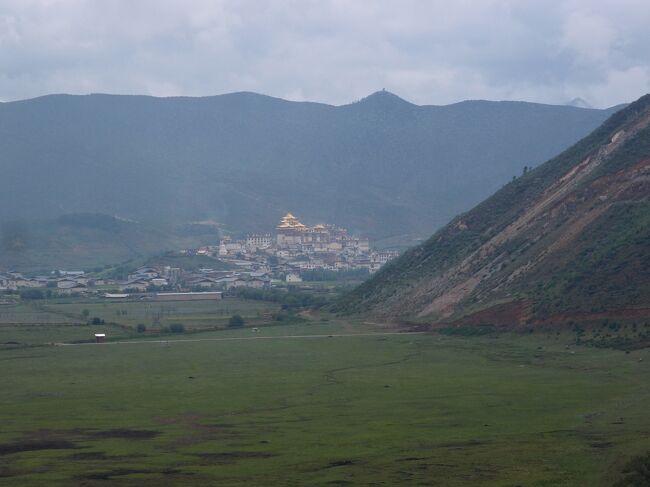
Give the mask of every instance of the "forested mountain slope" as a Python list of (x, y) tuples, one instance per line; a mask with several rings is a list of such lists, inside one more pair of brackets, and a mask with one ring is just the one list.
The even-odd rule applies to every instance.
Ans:
[(505, 321), (511, 324), (564, 321), (590, 316), (605, 316), (611, 312), (650, 316), (650, 133), (650, 94), (614, 115), (590, 135), (563, 153), (507, 185), (470, 211), (458, 216), (424, 243), (392, 262), (339, 303), (338, 310), (350, 312), (369, 312), (379, 316), (433, 322), (461, 322), (481, 324), (495, 324)]
[(18, 102), (0, 103), (0, 222), (19, 219), (50, 219), (73, 213), (101, 213), (149, 223), (213, 220), (231, 231), (271, 230), (282, 214), (292, 210), (309, 223), (333, 222), (377, 238), (403, 234), (426, 235), (496, 190), (527, 166), (537, 165), (590, 132), (615, 111), (515, 102), (468, 101), (447, 106), (415, 106), (388, 92), (378, 92), (356, 103), (344, 106), (292, 102), (246, 92), (201, 98), (94, 95), (82, 96), (54, 95)]
[(57, 219), (8, 222), (0, 226), (0, 271), (17, 270), (31, 274), (59, 269), (89, 269), (122, 262), (132, 259), (142, 260), (165, 251), (197, 246), (208, 243), (214, 243), (218, 237), (218, 229), (209, 225), (152, 225), (119, 219), (108, 215), (79, 213), (61, 216)]

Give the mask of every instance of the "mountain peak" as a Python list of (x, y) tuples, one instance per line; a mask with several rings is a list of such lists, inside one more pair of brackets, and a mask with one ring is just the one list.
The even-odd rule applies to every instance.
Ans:
[(376, 107), (414, 107), (415, 105), (407, 101), (395, 94), (384, 89), (371, 94), (353, 104), (359, 104)]
[(584, 99), (580, 97), (576, 97), (566, 103), (566, 105), (578, 108), (585, 108), (589, 109), (594, 108), (591, 104)]

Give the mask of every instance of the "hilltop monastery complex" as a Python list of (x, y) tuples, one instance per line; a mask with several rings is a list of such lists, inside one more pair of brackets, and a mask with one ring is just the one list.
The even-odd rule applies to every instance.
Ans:
[(365, 268), (373, 272), (398, 254), (392, 251), (378, 252), (371, 250), (368, 238), (350, 235), (347, 230), (333, 225), (320, 224), (313, 226), (308, 226), (299, 221), (293, 214), (287, 213), (277, 225), (275, 235), (267, 234), (249, 234), (245, 240), (236, 240), (226, 237), (221, 240), (218, 249), (217, 256), (222, 259), (245, 258), (255, 256), (274, 256), (283, 262), (299, 270), (321, 269), (326, 270), (345, 270)]
[[(190, 291), (227, 291), (237, 287), (266, 287), (279, 280), (294, 283), (302, 281), (309, 271), (344, 271), (363, 270), (373, 274), (384, 264), (398, 255), (396, 251), (379, 251), (371, 249), (367, 238), (349, 235), (345, 229), (331, 225), (306, 226), (289, 212), (280, 221), (274, 234), (252, 234), (241, 240), (223, 237), (218, 245), (179, 251), (183, 255), (205, 255), (227, 263), (230, 270), (217, 270), (206, 268), (191, 271), (168, 266), (142, 267), (130, 273), (125, 281), (89, 277), (82, 271), (59, 271), (48, 276), (25, 277), (18, 273), (0, 274), (0, 291), (27, 288), (45, 288), (57, 295), (97, 293), (97, 286), (112, 286), (124, 294), (105, 294), (112, 299), (123, 298), (134, 292), (144, 293), (151, 290), (184, 291), (183, 300), (196, 298)], [(181, 299), (176, 295), (168, 295), (169, 299)]]

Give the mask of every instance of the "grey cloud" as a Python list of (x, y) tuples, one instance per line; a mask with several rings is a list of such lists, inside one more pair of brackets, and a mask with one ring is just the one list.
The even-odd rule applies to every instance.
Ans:
[(646, 27), (650, 21), (650, 8), (645, 0), (549, 0), (544, 2), (508, 0), (457, 1), (393, 0), (242, 0), (111, 0), (4, 0), (0, 4), (0, 100), (27, 98), (53, 92), (86, 93), (90, 92), (139, 93), (155, 95), (208, 95), (247, 89), (277, 96), (338, 104), (350, 102), (383, 87), (419, 104), (443, 104), (470, 98), (519, 99), (559, 104), (579, 95), (599, 107), (631, 100), (650, 90), (650, 33)]

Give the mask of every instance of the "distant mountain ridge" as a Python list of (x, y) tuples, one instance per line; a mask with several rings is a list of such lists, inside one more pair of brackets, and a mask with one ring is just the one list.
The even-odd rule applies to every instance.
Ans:
[(646, 95), (614, 115), (591, 134), (564, 152), (509, 184), (471, 210), (458, 216), (428, 240), (387, 265), (372, 278), (345, 297), (338, 305), (338, 311), (370, 313), (385, 318), (441, 323), (463, 323), (479, 325), (523, 325), (531, 323), (562, 323), (621, 316), (650, 318), (650, 123), (650, 95)]
[(308, 222), (332, 222), (376, 238), (402, 234), (427, 234), (498, 188), (526, 166), (534, 166), (579, 139), (605, 120), (616, 109), (596, 110), (515, 102), (468, 101), (446, 106), (417, 106), (383, 90), (355, 103), (339, 107), (309, 102), (292, 102), (247, 92), (200, 98), (161, 98), (115, 95), (57, 95), (0, 104), (0, 220), (56, 218), (67, 213), (101, 213), (149, 223), (216, 220), (227, 230), (246, 232), (270, 229), (285, 211), (294, 211)]

